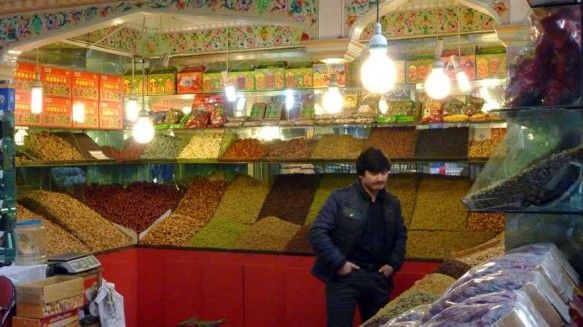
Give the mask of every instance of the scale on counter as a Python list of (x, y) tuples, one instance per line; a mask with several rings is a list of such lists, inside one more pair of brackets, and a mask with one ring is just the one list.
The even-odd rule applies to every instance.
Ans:
[(54, 264), (58, 270), (62, 270), (64, 272), (73, 274), (78, 273), (89, 270), (95, 268), (102, 266), (94, 255), (78, 253), (72, 253), (67, 253), (51, 257), (47, 260), (49, 264)]

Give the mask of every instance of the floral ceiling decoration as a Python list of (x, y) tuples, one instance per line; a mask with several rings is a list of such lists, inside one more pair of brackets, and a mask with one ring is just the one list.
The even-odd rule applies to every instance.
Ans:
[(295, 46), (299, 46), (305, 34), (301, 28), (290, 26), (279, 26), (269, 25), (267, 26), (250, 26), (219, 28), (193, 32), (158, 34), (143, 34), (138, 31), (130, 29), (122, 29), (114, 33), (115, 27), (108, 28), (96, 31), (75, 40), (91, 43), (102, 40), (98, 45), (109, 48), (126, 52), (143, 54), (147, 56), (157, 56), (166, 52), (173, 55), (178, 54), (206, 53), (233, 50)]
[[(380, 21), (385, 35), (389, 37), (430, 36), (445, 34), (454, 34), (458, 32), (458, 24), (460, 33), (485, 31), (493, 29), (496, 25), (495, 19), (485, 14), (470, 8), (462, 7), (459, 8), (459, 25), (458, 22), (458, 6), (443, 8), (416, 11), (398, 12), (393, 12), (382, 17)], [(361, 40), (367, 40), (371, 38), (374, 33), (373, 26), (373, 22), (366, 27), (361, 35)]]
[[(344, 7), (344, 21), (346, 30), (350, 29), (358, 19), (372, 10), (376, 10), (377, 0), (347, 0)], [(475, 0), (472, 2), (479, 2), (492, 8), (502, 19), (506, 23), (509, 19), (509, 0)], [(423, 10), (418, 11), (414, 10), (412, 11), (404, 12), (400, 13), (394, 12), (389, 15), (393, 16), (398, 15), (409, 16), (417, 14), (418, 16)], [(382, 19), (385, 20), (383, 28), (386, 32), (387, 19)], [(474, 16), (480, 16), (480, 13), (476, 11), (477, 12), (471, 14)], [(412, 29), (404, 27), (397, 29), (401, 30)], [(475, 24), (476, 17), (471, 19)], [(387, 1), (381, 1), (381, 4)], [(368, 34), (368, 31), (362, 34)], [(366, 39), (371, 38), (368, 35)], [(389, 18), (388, 19), (390, 21), (393, 19)]]
[[(317, 38), (318, 28), (318, 16), (319, 0), (204, 0), (153, 0), (131, 1), (100, 3), (79, 1), (87, 4), (91, 3), (96, 4), (83, 7), (79, 6), (60, 9), (50, 9), (46, 6), (51, 0), (38, 0), (38, 8), (48, 8), (40, 11), (32, 11), (18, 14), (14, 13), (0, 15), (0, 53), (17, 43), (22, 41), (56, 35), (60, 32), (70, 31), (76, 28), (89, 26), (93, 23), (101, 23), (130, 14), (144, 11), (151, 12), (170, 10), (194, 15), (207, 13), (218, 14), (242, 18), (270, 20), (297, 27), (283, 27), (286, 35), (272, 42), (286, 44), (302, 30), (303, 38)], [(253, 32), (258, 34), (260, 38), (250, 37), (242, 41), (237, 39), (236, 44), (258, 45), (267, 43), (260, 37), (271, 34), (277, 27), (273, 26), (262, 27), (256, 26)], [(140, 45), (127, 44), (128, 40), (111, 40), (120, 44), (122, 48), (133, 49), (143, 48), (151, 50), (158, 49), (161, 44), (151, 45), (159, 41), (153, 37), (147, 36), (145, 41)], [(219, 33), (221, 30), (203, 31), (201, 35), (167, 35), (169, 44), (176, 44), (171, 40), (183, 37), (195, 40), (193, 46), (210, 39), (209, 35)], [(213, 47), (218, 47), (219, 41), (214, 43)], [(200, 44), (197, 48), (205, 48)]]

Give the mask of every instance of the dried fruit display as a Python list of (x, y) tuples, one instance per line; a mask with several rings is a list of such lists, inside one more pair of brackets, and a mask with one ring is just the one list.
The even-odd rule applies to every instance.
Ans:
[(285, 250), (285, 247), (293, 237), (299, 230), (300, 226), (283, 220), (276, 217), (267, 217), (260, 220), (249, 229), (236, 241), (236, 249), (256, 250), (273, 251), (277, 251), (281, 252)]
[(313, 223), (317, 216), (321, 208), (331, 193), (335, 190), (346, 187), (354, 183), (357, 179), (356, 175), (348, 174), (325, 174), (322, 178), (319, 184), (314, 197), (307, 217), (305, 223), (307, 225)]
[(379, 149), (387, 156), (391, 159), (396, 158), (413, 158), (415, 149), (416, 128), (414, 127), (402, 127), (380, 128), (373, 128), (366, 143), (366, 147), (374, 147)]
[(176, 159), (183, 148), (185, 141), (181, 138), (165, 135), (156, 135), (154, 139), (149, 143), (147, 144), (141, 157), (141, 159)]
[(356, 160), (362, 151), (365, 141), (347, 134), (342, 135), (326, 134), (318, 142), (312, 153), (312, 159), (344, 160)]
[(118, 161), (126, 161), (139, 160), (147, 144), (137, 143), (133, 138), (129, 138), (125, 141), (122, 149), (117, 148), (108, 146), (103, 146), (101, 149), (105, 155)]
[(220, 201), (227, 187), (227, 182), (220, 180), (212, 180), (201, 177), (196, 177), (192, 182), (183, 198), (182, 198), (173, 214), (189, 216), (201, 221), (206, 224), (211, 220)]
[(458, 251), (476, 246), (494, 237), (496, 233), (489, 231), (479, 232), (457, 231), (423, 231), (409, 230), (406, 253), (406, 258), (427, 259), (443, 259), (451, 257), (452, 253)]
[(222, 133), (213, 133), (211, 134), (198, 134), (191, 136), (191, 137), (187, 144), (182, 150), (178, 156), (178, 158), (183, 159), (217, 159), (220, 151), (223, 135)]
[(304, 224), (311, 204), (315, 194), (320, 177), (319, 175), (314, 175), (295, 174), (291, 175), (278, 175), (267, 197), (259, 214), (258, 219), (270, 216), (276, 216), (281, 219), (287, 221), (300, 225)]
[(194, 217), (174, 213), (155, 226), (140, 240), (140, 244), (155, 245), (164, 245), (181, 247), (187, 245), (190, 239), (200, 230), (205, 226), (206, 222), (200, 220)]
[(469, 127), (451, 127), (449, 128), (441, 128), (421, 129), (417, 130), (415, 154), (415, 158), (426, 158), (430, 159), (441, 158), (463, 159), (468, 157)]
[(311, 225), (303, 225), (300, 229), (287, 244), (285, 247), (285, 252), (294, 253), (304, 253), (313, 254), (314, 250), (310, 244), (309, 245), (308, 236)]
[(235, 160), (259, 160), (263, 159), (266, 153), (266, 150), (264, 146), (258, 139), (249, 138), (247, 139), (239, 139), (231, 143), (231, 144), (224, 154), (219, 159), (224, 160), (230, 161)]
[(418, 189), (419, 177), (415, 174), (391, 174), (388, 179), (387, 186), (388, 191), (397, 197), (401, 204), (401, 212), (406, 226), (410, 226), (413, 216)]
[(505, 255), (506, 250), (505, 249), (505, 244), (502, 240), (497, 246), (487, 248), (481, 251), (476, 252), (462, 257), (457, 258), (458, 260), (467, 264), (472, 267), (476, 266), (493, 258)]
[(462, 200), (468, 207), (474, 210), (497, 208), (526, 208), (532, 205), (542, 206), (559, 197), (577, 180), (579, 173), (579, 168), (569, 162), (583, 160), (583, 145), (554, 154), (507, 178), (474, 191)]
[(90, 151), (101, 151), (101, 147), (90, 137), (84, 133), (71, 133), (79, 149), (81, 154), (85, 160), (97, 160), (93, 155), (91, 155)]
[(464, 275), (467, 271), (471, 269), (471, 266), (461, 261), (454, 259), (448, 258), (443, 261), (435, 272), (449, 276), (453, 278), (457, 279)]
[(470, 180), (466, 178), (442, 176), (436, 175), (425, 175), (421, 179), (410, 229), (415, 230), (436, 230), (459, 231), (467, 229), (467, 223), (468, 211), (459, 200), (466, 195), (470, 187)]
[(43, 161), (53, 162), (58, 161), (82, 161), (83, 157), (78, 150), (66, 141), (56, 135), (48, 133), (31, 133), (24, 138), (24, 148), (32, 155)]
[(50, 220), (63, 228), (89, 247), (91, 251), (100, 251), (110, 249), (118, 248), (131, 245), (132, 241), (128, 236), (110, 222), (94, 211), (82, 203), (66, 194), (46, 191), (41, 190), (28, 193), (23, 196), (22, 203), (26, 206), (48, 218)]
[(505, 217), (504, 213), (495, 212), (493, 213), (488, 213), (470, 212), (468, 220), (468, 231), (480, 231), (489, 230), (497, 232), (501, 232), (505, 230)]
[(435, 295), (440, 295), (444, 293), (457, 279), (448, 275), (436, 272), (434, 272), (425, 276), (421, 279), (415, 282), (415, 284), (408, 290), (413, 291), (418, 291)]
[(471, 141), (470, 144), (468, 157), (474, 159), (486, 158), (490, 158), (496, 149), (500, 144), (504, 144), (506, 143), (501, 143), (502, 139), (484, 139), (486, 140)]
[(317, 140), (310, 140), (303, 138), (294, 138), (294, 139), (283, 141), (273, 141), (266, 146), (267, 150), (266, 159), (271, 160), (293, 161), (309, 159), (317, 143)]
[(269, 191), (269, 187), (267, 183), (255, 179), (247, 175), (238, 175), (229, 186), (225, 192), (214, 215), (215, 219), (220, 218), (226, 218), (244, 224), (252, 224), (256, 221), (260, 211)]
[(79, 200), (100, 214), (105, 218), (124, 227), (130, 228), (139, 233), (145, 230), (166, 211), (175, 208), (180, 200), (182, 193), (174, 186), (143, 182), (136, 182), (129, 185), (125, 188), (119, 185), (92, 185), (84, 187), (81, 194), (78, 195)]
[(90, 249), (78, 239), (57, 225), (48, 220), (44, 217), (29, 210), (21, 205), (17, 204), (16, 209), (17, 221), (22, 221), (26, 220), (39, 219), (43, 220), (45, 228), (45, 235), (46, 253), (49, 257), (71, 252), (84, 253), (90, 252)]
[(227, 218), (220, 218), (215, 216), (210, 222), (194, 235), (194, 236), (187, 245), (191, 247), (211, 248), (226, 249), (232, 249), (236, 247), (236, 241), (252, 226)]
[(378, 327), (382, 326), (392, 319), (404, 312), (420, 305), (434, 303), (440, 296), (418, 291), (412, 291), (404, 293), (390, 302), (383, 308), (378, 311), (374, 316), (361, 325), (364, 327)]

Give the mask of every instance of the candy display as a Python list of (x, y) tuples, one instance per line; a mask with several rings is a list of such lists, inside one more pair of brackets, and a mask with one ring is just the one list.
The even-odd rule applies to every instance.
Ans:
[(343, 135), (325, 134), (318, 142), (312, 154), (312, 159), (321, 159), (354, 160), (359, 156), (363, 149), (364, 144), (364, 140), (345, 134)]
[(90, 251), (99, 251), (132, 245), (131, 239), (110, 222), (84, 204), (65, 194), (45, 191), (33, 191), (24, 195), (21, 200), (23, 204), (34, 211), (39, 213), (63, 228), (89, 247)]
[(286, 246), (297, 232), (300, 230), (300, 226), (283, 220), (276, 217), (267, 217), (260, 220), (249, 228), (237, 241), (235, 247), (238, 249), (257, 250), (274, 251), (284, 252)]
[(470, 185), (470, 180), (466, 178), (456, 177), (450, 177), (435, 175), (425, 175), (421, 179), (410, 229), (415, 230), (435, 230), (462, 231), (467, 229), (467, 225), (468, 211), (459, 200), (468, 192)]
[(259, 181), (247, 175), (238, 175), (229, 186), (222, 197), (214, 215), (214, 219), (228, 219), (243, 224), (251, 225), (256, 221), (260, 211), (269, 191), (269, 187), (266, 182)]
[(468, 157), (468, 149), (469, 127), (451, 127), (449, 128), (439, 128), (421, 129), (417, 130), (417, 142), (415, 150), (415, 158), (421, 158), (435, 159), (440, 158), (453, 158), (460, 159)]
[(82, 242), (59, 226), (51, 222), (41, 215), (34, 213), (21, 205), (17, 204), (16, 209), (17, 221), (31, 220), (36, 219), (42, 219), (45, 228), (46, 254), (48, 257), (62, 254), (72, 252), (85, 253), (90, 252), (90, 248), (88, 247)]
[(24, 149), (32, 155), (43, 161), (53, 162), (58, 161), (79, 161), (83, 160), (83, 157), (78, 150), (69, 143), (56, 135), (48, 133), (31, 133), (24, 138)]
[(415, 127), (392, 127), (390, 128), (373, 128), (366, 143), (366, 147), (375, 147), (381, 150), (387, 156), (391, 159), (400, 158), (413, 158), (415, 149), (415, 139), (416, 135), (415, 131)]
[(320, 176), (314, 175), (295, 174), (293, 175), (279, 175), (275, 181), (268, 196), (267, 197), (259, 214), (259, 219), (270, 216), (276, 216), (281, 219), (290, 222), (300, 225), (304, 224), (318, 184)]
[(245, 224), (230, 218), (225, 218), (215, 215), (215, 217), (205, 226), (197, 232), (187, 245), (191, 247), (226, 249), (234, 249), (236, 246), (236, 242), (252, 225)]

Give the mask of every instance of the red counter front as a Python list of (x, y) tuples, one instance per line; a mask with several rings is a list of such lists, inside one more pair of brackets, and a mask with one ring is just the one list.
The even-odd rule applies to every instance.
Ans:
[[(103, 275), (106, 280), (115, 283), (117, 289), (125, 298), (126, 321), (128, 327), (150, 327), (175, 326), (191, 317), (207, 320), (226, 319), (225, 327), (244, 326), (263, 327), (284, 326), (303, 327), (325, 326), (324, 285), (309, 273), (315, 257), (241, 253), (143, 248), (136, 248), (97, 256), (103, 266)], [(395, 278), (394, 297), (412, 286), (414, 282), (437, 268), (438, 263), (407, 261)]]

